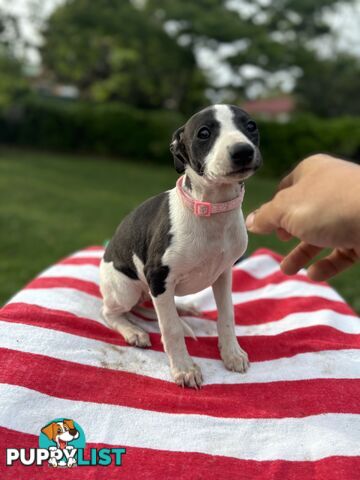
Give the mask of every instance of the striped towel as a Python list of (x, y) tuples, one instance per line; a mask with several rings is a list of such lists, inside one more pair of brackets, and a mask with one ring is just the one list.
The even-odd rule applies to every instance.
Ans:
[[(101, 300), (98, 285), (98, 265), (103, 252), (102, 247), (90, 247), (66, 258), (42, 273), (0, 310), (1, 336), (0, 434), (1, 460), (0, 479), (28, 480), (60, 478), (86, 479), (268, 479), (295, 480), (321, 479), (354, 480), (360, 478), (360, 320), (338, 294), (325, 283), (316, 283), (308, 279), (304, 271), (287, 278), (279, 269), (280, 256), (262, 248), (233, 268), (233, 299), (236, 315), (236, 332), (252, 363), (246, 375), (225, 371), (217, 348), (215, 303), (210, 288), (184, 299), (201, 310), (201, 316), (185, 318), (198, 339), (187, 338), (188, 350), (202, 369), (205, 384), (201, 390), (181, 389), (172, 382), (153, 311), (148, 304), (133, 319), (149, 331), (152, 343), (151, 350), (127, 346), (120, 335), (105, 326), (100, 315)], [(85, 431), (87, 448), (126, 447), (122, 466), (84, 466), (65, 470), (42, 466), (4, 465), (4, 450), (9, 447), (24, 448), (37, 447), (41, 427), (54, 418), (73, 418)]]

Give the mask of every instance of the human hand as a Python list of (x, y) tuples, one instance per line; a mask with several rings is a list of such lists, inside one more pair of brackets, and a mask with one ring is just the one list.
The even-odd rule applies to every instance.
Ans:
[(308, 270), (308, 276), (314, 280), (325, 280), (354, 264), (360, 257), (360, 166), (355, 164), (326, 155), (318, 154), (304, 160), (286, 177), (279, 184), (278, 191), (273, 198), (247, 217), (246, 224), (249, 231), (260, 234), (267, 234), (275, 231), (281, 240), (285, 241), (295, 236), (302, 241), (282, 260), (281, 267), (284, 273), (291, 275), (295, 273), (325, 248), (332, 248), (332, 252), (324, 258), (313, 263)]

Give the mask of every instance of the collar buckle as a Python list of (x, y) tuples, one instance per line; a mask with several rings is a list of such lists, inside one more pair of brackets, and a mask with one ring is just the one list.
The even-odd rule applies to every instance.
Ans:
[(211, 216), (211, 203), (207, 202), (199, 201), (194, 201), (193, 210), (195, 215), (198, 216), (202, 216), (207, 217)]

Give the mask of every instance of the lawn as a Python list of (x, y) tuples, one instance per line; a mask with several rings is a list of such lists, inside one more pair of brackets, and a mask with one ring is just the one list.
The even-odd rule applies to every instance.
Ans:
[[(100, 244), (111, 236), (122, 217), (146, 198), (174, 185), (176, 177), (169, 154), (169, 166), (156, 167), (137, 161), (119, 161), (95, 158), (12, 150), (1, 148), (0, 153), (0, 189), (1, 193), (0, 212), (0, 304), (4, 302), (41, 270), (62, 257), (73, 251), (89, 245)], [(271, 197), (277, 181), (256, 175), (248, 184), (244, 205), (245, 214)], [(331, 283), (359, 313), (360, 309), (359, 278), (360, 266), (338, 276)], [(279, 241), (275, 236), (262, 237), (251, 235), (248, 253), (260, 247), (269, 247), (283, 254), (289, 250), (290, 245)]]

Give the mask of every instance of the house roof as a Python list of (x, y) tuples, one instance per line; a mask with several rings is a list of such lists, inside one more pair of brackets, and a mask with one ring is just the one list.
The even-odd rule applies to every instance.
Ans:
[(282, 97), (269, 98), (265, 99), (252, 100), (245, 102), (242, 106), (242, 108), (251, 114), (267, 114), (274, 115), (284, 113), (291, 113), (295, 108), (295, 100), (290, 96), (284, 96)]

